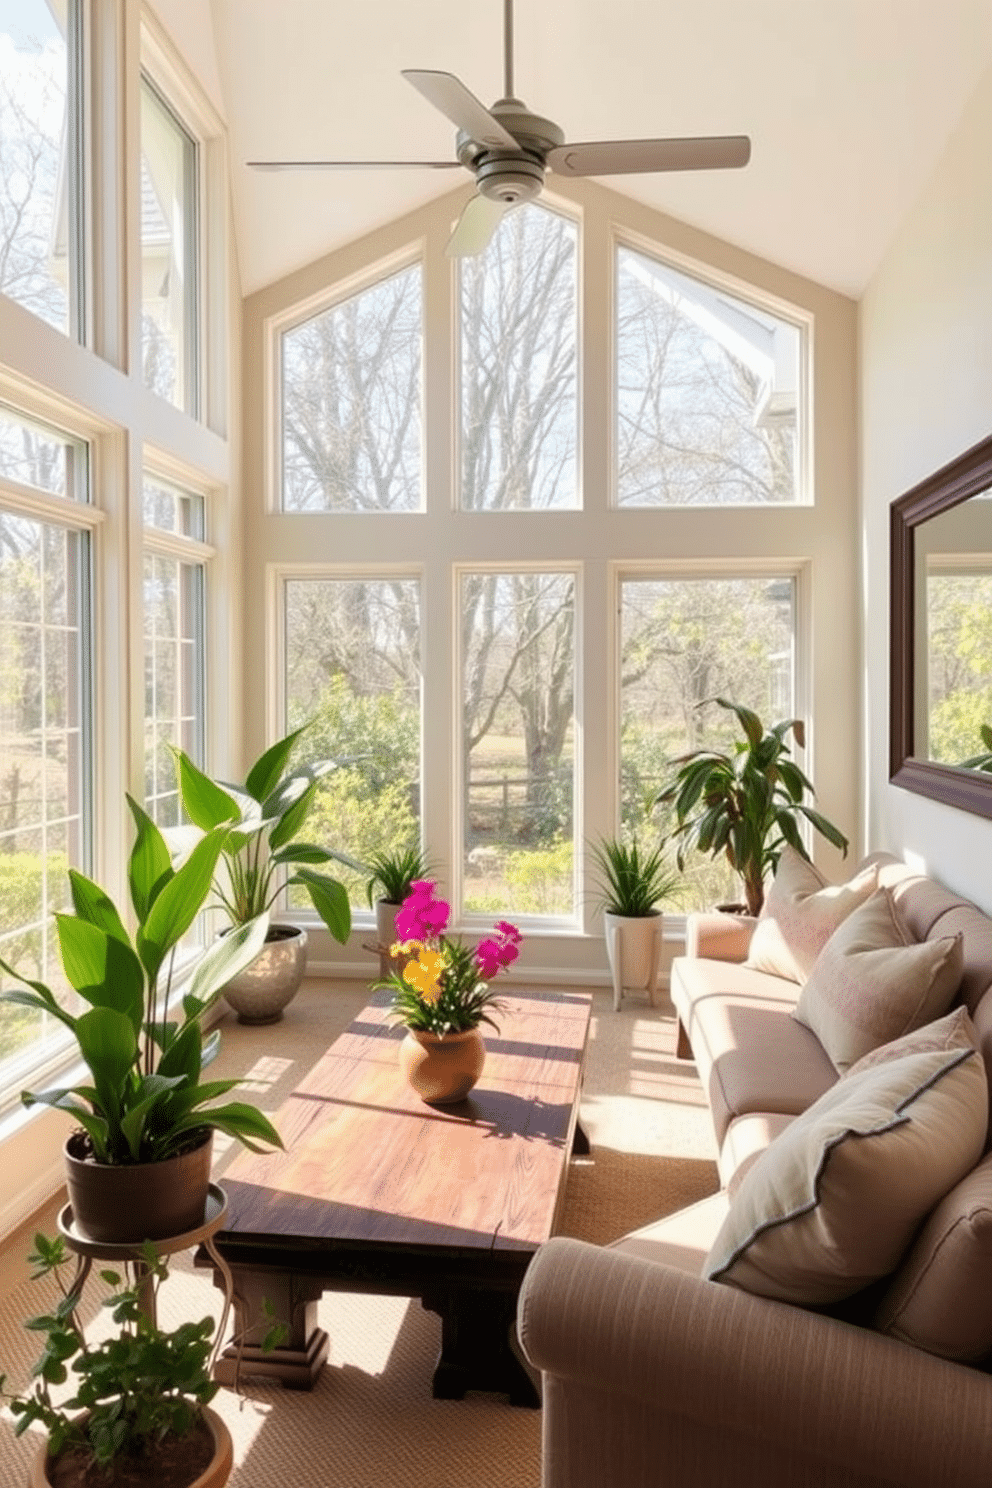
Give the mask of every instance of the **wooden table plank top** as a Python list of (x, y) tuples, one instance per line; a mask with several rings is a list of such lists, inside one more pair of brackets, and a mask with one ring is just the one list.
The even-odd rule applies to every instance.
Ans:
[(591, 1007), (590, 996), (521, 990), (501, 996), (497, 1031), (482, 1025), (488, 1054), (480, 1080), (467, 1099), (452, 1106), (426, 1105), (408, 1085), (398, 1068), (398, 1046), (406, 1030), (388, 1017), (389, 993), (381, 990), (326, 1052), (283, 1105), (274, 1120), (288, 1150), (267, 1155), (241, 1154), (223, 1177), (230, 1210), (223, 1237), (249, 1242), (254, 1237), (305, 1248), (338, 1242), (464, 1251), (533, 1250), (550, 1236), (560, 1202), (575, 1123)]

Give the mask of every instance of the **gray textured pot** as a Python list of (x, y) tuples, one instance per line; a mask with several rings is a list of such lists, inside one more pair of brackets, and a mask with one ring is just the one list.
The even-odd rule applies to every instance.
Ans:
[(306, 967), (307, 934), (302, 928), (285, 925), (270, 926), (264, 948), (249, 967), (232, 978), (224, 987), (224, 997), (237, 1014), (239, 1022), (250, 1024), (268, 1024), (282, 1019), (284, 1009), (299, 990)]

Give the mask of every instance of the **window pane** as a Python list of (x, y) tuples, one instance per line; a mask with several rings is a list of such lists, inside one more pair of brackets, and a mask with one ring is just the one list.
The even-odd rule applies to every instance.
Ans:
[(196, 413), (197, 251), (196, 144), (147, 81), (142, 80), (141, 103), (142, 346), (144, 385), (188, 413)]
[[(89, 804), (84, 778), (89, 711), (85, 698), (87, 536), (34, 520), (0, 512), (0, 955), (25, 976), (47, 982), (55, 993), (67, 999), (51, 913), (68, 905), (67, 867), (84, 868)], [(0, 1087), (12, 1061), (35, 1049), (41, 1058), (49, 1044), (62, 1041), (61, 1025), (47, 1015), (0, 1004)], [(0, 972), (0, 987), (9, 988), (17, 984)]]
[(78, 101), (70, 85), (76, 48), (75, 5), (67, 0), (7, 0), (0, 8), (0, 290), (59, 330), (68, 332), (75, 310), (79, 232), (78, 149)]
[(181, 820), (174, 758), (168, 746), (177, 745), (202, 763), (203, 743), (203, 565), (184, 562), (170, 556), (147, 554), (144, 565), (145, 696), (145, 808), (160, 827), (177, 826)]
[(422, 272), (416, 265), (379, 282), (282, 335), (282, 503), (284, 511), (375, 512), (416, 510), (421, 507), (421, 442)]
[[(311, 722), (299, 750), (299, 760), (330, 759), (354, 761), (324, 776), (306, 831), (307, 840), (343, 851), (364, 862), (375, 852), (392, 852), (421, 844), (420, 757), (421, 732), (420, 589), (415, 579), (292, 579), (285, 584), (286, 718), (289, 729)], [(352, 903), (367, 908), (364, 879), (333, 864), (326, 870), (347, 883)]]
[(617, 498), (620, 506), (717, 505), (792, 503), (801, 499), (797, 489), (797, 419), (803, 339), (799, 328), (631, 249), (616, 250), (617, 346)]
[(577, 429), (576, 290), (577, 229), (570, 221), (544, 208), (525, 204), (505, 216), (483, 255), (461, 260), (461, 508), (492, 511), (576, 508), (578, 504), (576, 460)]
[(921, 741), (921, 756), (946, 764), (959, 766), (967, 760), (988, 753), (981, 734), (982, 725), (992, 725), (992, 572), (935, 573), (929, 572), (926, 581), (927, 650), (929, 679), (928, 740)]
[(574, 912), (574, 577), (559, 573), (478, 573), (463, 574), (461, 587), (464, 822), (463, 862), (465, 910), (570, 917)]
[[(651, 816), (650, 807), (676, 756), (701, 747), (727, 748), (738, 735), (736, 716), (710, 702), (718, 695), (753, 709), (767, 726), (794, 716), (795, 584), (791, 578), (669, 579), (626, 579), (621, 586), (621, 773), (622, 831), (655, 838), (674, 823)], [(699, 856), (687, 862), (684, 907), (693, 910), (740, 897), (739, 881), (722, 859)]]
[(202, 540), (204, 533), (204, 502), (202, 496), (189, 493), (163, 483), (146, 478), (143, 485), (143, 521), (145, 526), (180, 535)]
[(88, 501), (87, 464), (87, 448), (82, 442), (69, 439), (57, 431), (27, 421), (0, 406), (0, 477), (51, 495), (65, 496), (73, 500)]

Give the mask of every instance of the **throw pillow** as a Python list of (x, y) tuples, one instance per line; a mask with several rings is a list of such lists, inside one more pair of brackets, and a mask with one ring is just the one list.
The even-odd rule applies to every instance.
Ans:
[(705, 1263), (703, 1276), (762, 1295), (802, 1305), (830, 1304), (852, 1295), (895, 1269), (925, 1216), (978, 1161), (985, 1143), (989, 1089), (971, 1025), (965, 1016), (941, 1039), (945, 1047), (908, 1053), (854, 1072), (843, 1078), (783, 1131), (745, 1175)]
[(890, 890), (880, 890), (850, 915), (834, 932), (819, 956), (799, 996), (793, 1015), (815, 1033), (835, 1066), (842, 1072), (870, 1051), (932, 1021), (947, 1011), (959, 988), (963, 972), (963, 947), (960, 935), (915, 943), (901, 923)]
[(803, 984), (818, 955), (838, 925), (874, 892), (877, 886), (877, 866), (873, 864), (857, 873), (848, 883), (830, 885), (814, 866), (791, 847), (787, 845), (783, 850), (750, 944), (746, 965)]

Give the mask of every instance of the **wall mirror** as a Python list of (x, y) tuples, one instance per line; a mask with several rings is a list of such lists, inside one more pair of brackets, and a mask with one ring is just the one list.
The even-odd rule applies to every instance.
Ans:
[(890, 778), (895, 785), (992, 819), (992, 747), (984, 730), (992, 729), (992, 440), (988, 438), (896, 500), (891, 506), (891, 573)]

